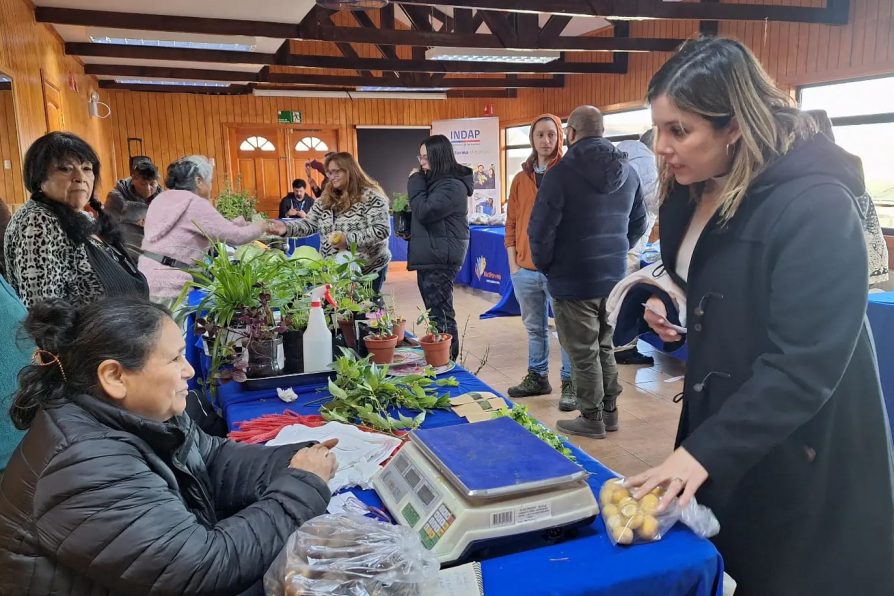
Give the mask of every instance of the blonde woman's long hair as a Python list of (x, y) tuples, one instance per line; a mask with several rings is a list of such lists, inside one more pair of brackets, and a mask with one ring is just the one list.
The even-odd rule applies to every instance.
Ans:
[[(733, 217), (752, 183), (772, 161), (788, 152), (793, 145), (817, 132), (814, 121), (797, 110), (792, 99), (777, 87), (750, 50), (738, 41), (726, 38), (701, 37), (683, 44), (675, 55), (662, 66), (649, 83), (647, 99), (650, 103), (660, 96), (665, 96), (679, 109), (706, 118), (717, 130), (727, 127), (735, 116), (742, 138), (726, 148), (733, 158), (725, 186), (721, 189), (719, 213), (723, 224)], [(662, 201), (668, 197), (675, 185), (673, 173), (659, 155), (659, 190)], [(695, 184), (691, 190), (696, 198), (703, 190), (704, 184)]]
[(329, 155), (325, 160), (325, 167), (328, 173), (331, 164), (345, 172), (347, 180), (343, 190), (336, 190), (330, 181), (324, 190), (321, 199), (321, 207), (339, 214), (346, 212), (355, 204), (361, 201), (365, 190), (370, 189), (384, 196), (381, 186), (364, 171), (349, 152), (338, 152)]

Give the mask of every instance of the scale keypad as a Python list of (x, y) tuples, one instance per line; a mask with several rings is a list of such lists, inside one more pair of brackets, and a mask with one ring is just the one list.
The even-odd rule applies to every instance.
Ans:
[(432, 514), (419, 532), (420, 537), (425, 548), (431, 550), (446, 532), (455, 520), (455, 517), (445, 504), (442, 503)]

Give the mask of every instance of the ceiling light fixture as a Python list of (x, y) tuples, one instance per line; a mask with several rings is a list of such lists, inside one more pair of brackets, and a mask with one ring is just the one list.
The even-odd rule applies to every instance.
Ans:
[(470, 48), (454, 48), (437, 47), (426, 50), (425, 56), (427, 60), (484, 62), (502, 62), (522, 64), (545, 64), (560, 58), (560, 52), (547, 50), (522, 50), (500, 49)]
[(235, 36), (207, 35), (171, 32), (164, 32), (134, 31), (118, 29), (90, 28), (87, 33), (91, 42), (100, 44), (144, 46), (174, 48), (233, 51), (255, 51), (257, 38), (249, 36)]
[(362, 86), (356, 88), (356, 91), (365, 93), (370, 92), (415, 92), (419, 93), (434, 92), (446, 92), (448, 88), (411, 87), (389, 86)]
[(427, 100), (447, 100), (446, 92), (423, 93), (391, 92), (326, 91), (291, 89), (253, 89), (253, 95), (261, 97), (293, 97), (316, 98), (336, 98), (357, 100), (364, 99)]
[(213, 87), (217, 88), (228, 87), (231, 83), (221, 82), (199, 81), (171, 80), (145, 79), (115, 79), (115, 83), (126, 85), (144, 85), (167, 86), (200, 87)]

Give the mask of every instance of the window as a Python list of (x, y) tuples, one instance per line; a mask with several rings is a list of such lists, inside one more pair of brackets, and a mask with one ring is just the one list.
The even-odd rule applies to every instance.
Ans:
[(295, 150), (299, 152), (328, 152), (329, 150), (328, 146), (325, 142), (318, 138), (313, 136), (305, 137), (296, 143)]
[(260, 150), (266, 152), (271, 152), (275, 151), (275, 146), (266, 138), (259, 136), (251, 136), (244, 140), (239, 147), (240, 151), (248, 151), (248, 152)]
[(894, 153), (894, 111), (892, 107), (891, 98), (894, 93), (894, 75), (868, 79), (802, 87), (799, 91), (800, 106), (805, 110), (821, 109), (826, 111), (832, 122), (836, 143), (849, 152), (861, 158), (863, 164), (866, 186), (875, 203), (882, 227), (889, 229), (894, 228), (894, 170), (891, 166), (891, 157)]
[[(604, 115), (604, 137), (616, 143), (626, 139), (638, 139), (640, 135), (652, 127), (651, 114), (649, 107), (621, 112), (610, 113)], [(509, 127), (505, 128), (505, 186), (507, 194), (513, 178), (522, 168), (522, 164), (532, 152), (529, 140), (530, 124), (521, 126)], [(567, 123), (563, 121), (563, 130), (567, 130)]]

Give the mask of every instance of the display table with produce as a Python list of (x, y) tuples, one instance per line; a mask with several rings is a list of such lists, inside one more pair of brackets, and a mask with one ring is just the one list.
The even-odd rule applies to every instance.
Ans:
[[(486, 594), (673, 594), (720, 595), (723, 570), (721, 557), (709, 541), (699, 538), (679, 523), (659, 542), (630, 546), (616, 546), (609, 539), (602, 518), (598, 517), (595, 522), (577, 531), (577, 535), (558, 542), (552, 542), (540, 535), (520, 537), (507, 544), (495, 546), (479, 556)], [(279, 414), (288, 411), (303, 415), (319, 414), (321, 406), (332, 399), (325, 384), (292, 387), (298, 399), (288, 404), (278, 398), (275, 390), (245, 391), (238, 382), (220, 386), (219, 402), (229, 427), (235, 429), (242, 423), (266, 414)], [(569, 445), (570, 453), (590, 475), (587, 481), (596, 495), (606, 480), (616, 477), (613, 472), (577, 448)], [(472, 392), (494, 392), (485, 383), (459, 366), (448, 374), (456, 379), (456, 385), (437, 389), (452, 396)], [(467, 423), (450, 410), (434, 410), (426, 415), (421, 428), (433, 428)], [(374, 491), (354, 489), (353, 493), (366, 504), (379, 508), (384, 506)]]
[[(391, 262), (406, 262), (407, 258), (407, 241), (399, 237), (392, 233), (389, 239), (389, 249), (391, 252)], [(287, 248), (286, 253), (291, 254), (298, 246), (311, 246), (319, 251), (320, 245), (320, 238), (318, 233), (302, 238), (291, 237), (287, 239)], [(392, 217), (392, 230), (395, 229)], [(288, 221), (287, 217), (284, 221)]]

